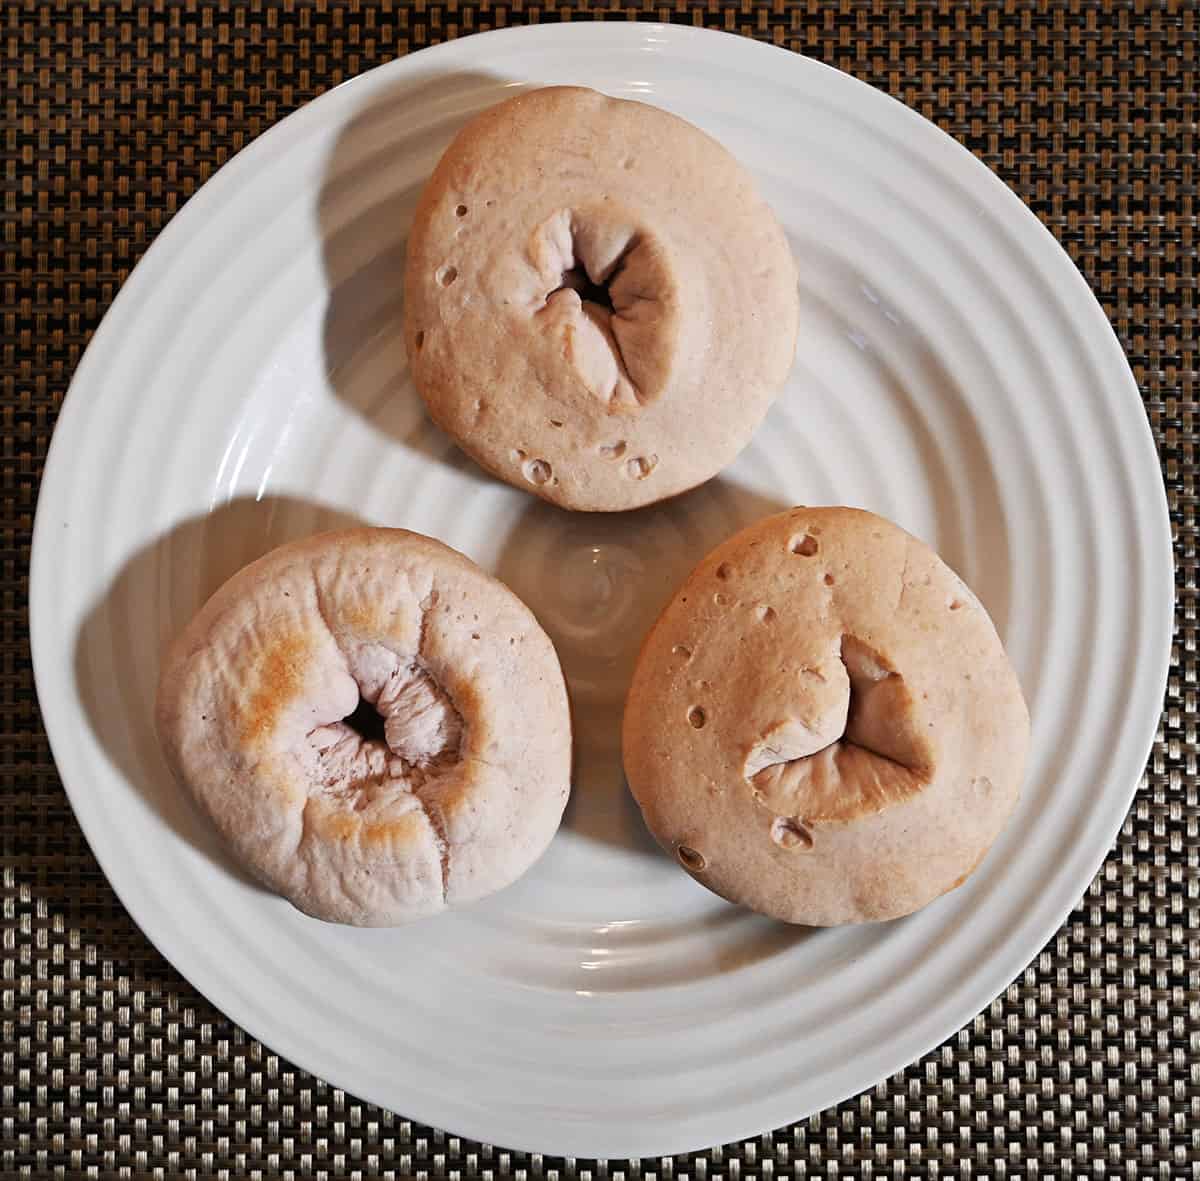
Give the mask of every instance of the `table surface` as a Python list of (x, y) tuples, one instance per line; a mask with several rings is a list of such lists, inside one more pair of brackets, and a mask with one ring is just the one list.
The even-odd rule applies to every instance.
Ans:
[[(0, 1051), (0, 1176), (9, 1177), (647, 1178), (854, 1177), (1200, 1177), (1200, 848), (1197, 794), (1197, 354), (1195, 158), (1197, 12), (1195, 3), (818, 0), (552, 0), (278, 1), (7, 0), (0, 8), (0, 126), (4, 148), (0, 362), (0, 828), (4, 943)], [(230, 155), (289, 112), (351, 75), (434, 42), (497, 26), (566, 19), (641, 19), (705, 25), (763, 39), (830, 63), (903, 100), (960, 140), (1014, 188), (1068, 250), (1102, 303), (1131, 361), (1160, 450), (1176, 544), (1177, 630), (1163, 720), (1142, 787), (1116, 845), (1082, 902), (1029, 968), (984, 1014), (934, 1052), (857, 1099), (759, 1138), (676, 1159), (596, 1162), (514, 1153), (452, 1136), (364, 1103), (281, 1060), (214, 1010), (155, 952), (118, 903), (76, 825), (51, 758), (34, 695), (26, 619), (30, 536), (40, 474), (57, 412), (81, 352), (132, 265), (179, 207)]]

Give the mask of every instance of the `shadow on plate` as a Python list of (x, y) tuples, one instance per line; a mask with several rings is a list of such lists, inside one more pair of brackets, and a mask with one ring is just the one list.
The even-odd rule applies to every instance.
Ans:
[[(624, 694), (640, 640), (681, 580), (711, 547), (752, 520), (785, 506), (719, 478), (666, 504), (622, 514), (571, 514), (531, 498), (505, 543), (497, 573), (531, 606), (555, 642), (571, 690), (575, 729), (575, 784), (565, 824), (590, 838), (652, 854), (656, 849), (622, 780), (619, 731)], [(408, 232), (423, 184), (456, 132), (475, 112), (510, 93), (511, 82), (485, 72), (462, 72), (414, 82), (398, 82), (369, 98), (342, 130), (326, 163), (318, 210), (329, 301), (322, 329), (327, 377), (335, 396), (388, 437), (485, 484), (492, 482), (428, 417), (409, 376), (402, 334), (404, 266)], [(408, 111), (421, 111), (423, 121), (415, 127), (404, 121)]]
[[(854, 339), (864, 331), (862, 319), (848, 320), (844, 307), (858, 307), (862, 316), (874, 314), (880, 322), (878, 330), (893, 334), (910, 357), (912, 374), (906, 377), (876, 348), (870, 348), (871, 360), (916, 449), (936, 509), (937, 535), (926, 539), (952, 568), (963, 576), (984, 603), (1002, 639), (1007, 635), (1012, 593), (1011, 551), (999, 480), (968, 399), (942, 359), (920, 335), (903, 327), (898, 319), (884, 321), (888, 314), (862, 293), (869, 291), (868, 278), (839, 259), (832, 261), (838, 272), (837, 300), (809, 287), (802, 288), (802, 305), (807, 318), (826, 320), (835, 333)], [(963, 504), (962, 488), (953, 475), (955, 469), (966, 474), (971, 486), (968, 502)]]
[[(329, 298), (323, 325), (323, 346), (328, 382), (337, 397), (384, 434), (426, 457), (444, 463), (483, 483), (489, 479), (428, 417), (409, 375), (402, 332), (404, 267), (408, 232), (422, 187), (445, 148), (464, 123), (479, 110), (503, 97), (499, 92), (514, 84), (483, 72), (458, 72), (431, 79), (396, 82), (370, 97), (342, 129), (326, 163), (317, 206)], [(420, 112), (423, 121), (415, 127), (405, 120), (408, 112)]]
[(564, 825), (583, 836), (650, 856), (660, 855), (625, 784), (620, 751), (620, 733), (624, 698), (643, 637), (689, 572), (714, 546), (749, 523), (789, 506), (720, 477), (671, 500), (621, 514), (577, 514), (531, 499), (506, 539), (496, 573), (530, 606), (556, 646), (571, 695), (575, 741), (575, 777)]
[(87, 615), (76, 638), (75, 669), (78, 692), (92, 731), (121, 776), (173, 831), (224, 870), (261, 889), (226, 857), (218, 835), (171, 776), (160, 751), (154, 727), (154, 704), (161, 657), (207, 598), (237, 570), (284, 542), (324, 530), (361, 524), (351, 516), (296, 499), (270, 497), (232, 500), (207, 514), (184, 520), (133, 555)]

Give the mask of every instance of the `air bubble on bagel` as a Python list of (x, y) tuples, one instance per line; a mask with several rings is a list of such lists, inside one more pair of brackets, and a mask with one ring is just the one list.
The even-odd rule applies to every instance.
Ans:
[(813, 848), (814, 840), (812, 834), (800, 821), (791, 817), (776, 817), (772, 822), (770, 828), (771, 839), (784, 850), (806, 850)]
[(541, 485), (546, 483), (552, 478), (553, 472), (551, 465), (543, 459), (528, 459), (523, 465), (523, 473), (527, 481), (536, 485)]
[(649, 457), (635, 457), (628, 460), (625, 466), (626, 473), (631, 479), (640, 480), (649, 476), (658, 462), (658, 455), (653, 455)]

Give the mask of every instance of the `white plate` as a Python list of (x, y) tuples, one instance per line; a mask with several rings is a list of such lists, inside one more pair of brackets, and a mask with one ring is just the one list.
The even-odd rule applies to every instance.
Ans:
[[(227, 165), (177, 215), (124, 286), (79, 367), (55, 434), (37, 512), (31, 586), (33, 653), (44, 720), (79, 822), (124, 904), (164, 955), (233, 1020), (295, 1062), (374, 1102), (476, 1139), (547, 1153), (615, 1157), (677, 1153), (780, 1126), (872, 1085), (952, 1034), (1017, 976), (1079, 899), (1117, 832), (1143, 768), (1161, 707), (1172, 617), (1171, 548), (1159, 467), (1136, 387), (1103, 313), (1054, 239), (986, 168), (930, 124), (878, 92), (823, 66), (747, 40), (668, 26), (555, 26), (474, 36), (390, 64), (337, 89), (284, 121)], [(422, 181), (461, 122), (523, 82), (575, 82), (654, 101), (714, 133), (756, 173), (801, 262), (804, 327), (793, 377), (751, 446), (723, 477), (671, 504), (618, 517), (568, 516), (486, 478), (425, 421), (406, 374), (397, 325), (406, 224)], [(1011, 827), (967, 886), (905, 922), (852, 930), (792, 930), (724, 905), (654, 852), (623, 786), (616, 743), (623, 690), (641, 633), (686, 571), (717, 540), (770, 509), (799, 502), (860, 504), (896, 520), (937, 547), (990, 608), (1024, 683), (1034, 719), (1033, 754), (1023, 800)], [(533, 606), (558, 644), (579, 714), (578, 776), (565, 827), (542, 862), (517, 886), (473, 910), (395, 931), (352, 931), (310, 921), (238, 874), (166, 775), (150, 725), (159, 649), (226, 574), (275, 543), (348, 518), (406, 526), (437, 536), (501, 575)]]

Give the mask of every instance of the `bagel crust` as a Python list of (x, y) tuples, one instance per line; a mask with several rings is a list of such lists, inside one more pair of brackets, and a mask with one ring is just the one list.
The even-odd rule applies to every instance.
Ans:
[[(365, 528), (323, 534), (283, 546), (238, 572), (213, 595), (171, 648), (160, 675), (156, 720), (160, 742), (172, 771), (212, 820), (237, 859), (272, 889), (315, 918), (362, 926), (389, 926), (473, 901), (510, 884), (535, 862), (556, 832), (569, 792), (571, 737), (566, 689), (553, 646), (527, 607), (513, 593), (462, 555), (432, 539), (402, 530)], [(365, 737), (345, 721), (364, 703), (375, 710), (381, 735)]]
[(1017, 803), (1029, 739), (1029, 718), (1018, 682), (986, 610), (928, 546), (879, 516), (847, 508), (798, 508), (758, 521), (711, 552), (687, 579), (645, 640), (626, 702), (622, 753), (629, 785), (655, 838), (695, 879), (725, 898), (788, 922), (821, 926), (889, 919), (908, 914), (962, 883), (978, 865)]
[(512, 484), (572, 510), (625, 510), (682, 492), (717, 474), (745, 446), (791, 369), (798, 321), (797, 273), (785, 235), (748, 174), (721, 145), (690, 124), (655, 107), (575, 87), (552, 87), (526, 92), (482, 113), (462, 130), (443, 156), (421, 195), (408, 241), (405, 287), (405, 341), (414, 381), (433, 419), (485, 469)]

